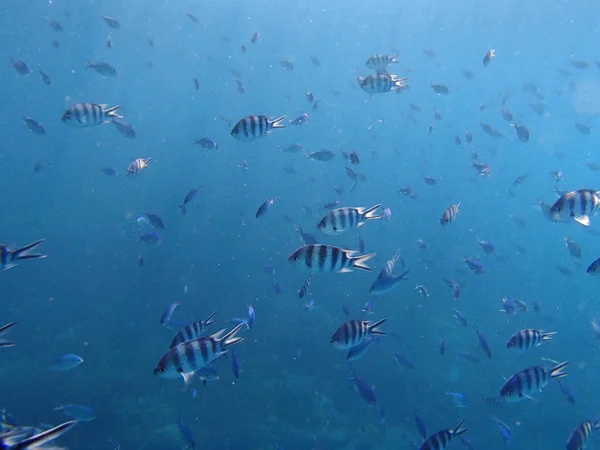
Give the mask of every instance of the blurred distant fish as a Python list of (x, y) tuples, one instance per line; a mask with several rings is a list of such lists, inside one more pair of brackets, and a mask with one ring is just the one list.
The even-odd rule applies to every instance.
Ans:
[(457, 408), (462, 408), (467, 406), (467, 398), (464, 394), (456, 392), (447, 392), (449, 393), (445, 393), (445, 396), (449, 397)]
[(476, 325), (475, 329), (479, 346), (489, 358), (492, 358), (492, 353), (486, 338), (484, 334), (480, 332), (477, 326)]
[(64, 29), (62, 25), (57, 21), (53, 20), (48, 20), (48, 24), (51, 29), (55, 31), (60, 33), (60, 32), (64, 31)]
[(181, 438), (185, 444), (185, 447), (192, 450), (195, 450), (196, 444), (193, 434), (190, 428), (182, 422), (180, 417), (177, 418), (177, 423)]
[(28, 129), (34, 133), (34, 134), (41, 135), (45, 134), (46, 132), (42, 124), (28, 116), (24, 115), (22, 119), (26, 125)]
[(509, 426), (504, 422), (500, 420), (495, 417), (492, 417), (492, 419), (496, 424), (501, 434), (503, 439), (506, 443), (510, 443), (512, 439), (512, 432)]
[(473, 273), (478, 274), (482, 274), (486, 271), (480, 259), (476, 258), (463, 257), (463, 261), (465, 264)]
[(513, 186), (516, 186), (522, 184), (527, 178), (529, 174), (530, 173), (524, 173), (526, 174), (519, 175), (513, 182)]
[(251, 37), (250, 43), (251, 42), (252, 44), (256, 44), (260, 38), (260, 33), (258, 32), (254, 32)]
[(142, 255), (139, 255), (136, 261), (137, 265), (141, 267), (145, 266), (145, 261)]
[(285, 59), (281, 59), (277, 62), (286, 70), (289, 71), (293, 71), (294, 69), (294, 64), (289, 61)]
[(106, 40), (105, 44), (107, 48), (112, 48), (113, 43), (112, 38), (113, 37), (109, 34)]
[(30, 254), (29, 251), (34, 249), (42, 243), (45, 239), (40, 239), (23, 247), (15, 249), (11, 249), (7, 244), (0, 244), (0, 270), (5, 271), (15, 267), (17, 265), (18, 261), (30, 259), (39, 259), (48, 257), (44, 254)]
[(426, 439), (427, 435), (426, 430), (426, 426), (424, 421), (418, 413), (415, 407), (413, 407), (413, 411), (415, 423), (415, 425), (418, 431), (420, 436), (424, 439)]
[(162, 242), (162, 237), (157, 233), (153, 231), (148, 231), (139, 237), (138, 242), (142, 242), (147, 245), (150, 246), (154, 247), (159, 246)]
[(405, 356), (398, 353), (394, 351), (393, 355), (399, 367), (402, 367), (406, 369), (410, 370), (414, 369), (414, 364)]
[(38, 172), (51, 165), (51, 163), (47, 161), (43, 160), (39, 160), (34, 166), (34, 172)]
[(452, 310), (454, 311), (453, 314), (456, 319), (461, 326), (466, 327), (468, 326), (468, 324), (467, 320), (463, 313), (456, 309)]
[(12, 60), (11, 58), (11, 64), (12, 66), (19, 75), (26, 75), (30, 73), (31, 71), (25, 62), (21, 60)]
[(194, 138), (193, 143), (201, 146), (206, 149), (211, 150), (209, 149), (214, 149), (219, 152), (219, 147), (217, 143), (212, 139), (207, 137), (204, 138), (199, 139), (195, 139)]
[(491, 61), (496, 55), (495, 54), (495, 50), (493, 49), (491, 49), (487, 51), (483, 59), (483, 66), (486, 67), (488, 66)]
[(294, 125), (298, 126), (303, 124), (307, 121), (309, 116), (308, 115), (307, 113), (301, 113), (301, 114), (296, 117), (297, 118), (292, 119), (289, 121), (290, 125)]
[(510, 125), (515, 129), (518, 138), (523, 142), (528, 142), (528, 141), (530, 137), (530, 132), (528, 128), (522, 125), (521, 125), (514, 123)]
[(57, 405), (54, 409), (56, 411), (60, 411), (72, 418), (78, 421), (82, 422), (86, 422), (94, 420), (96, 418), (94, 410), (90, 407), (85, 405), (81, 405), (73, 404), (63, 405), (57, 402), (54, 403)]
[(582, 124), (578, 122), (575, 122), (575, 126), (578, 132), (579, 132), (584, 135), (588, 135), (591, 133), (592, 129), (592, 127)]
[(160, 321), (161, 326), (166, 327), (170, 324), (171, 320), (176, 308), (181, 305), (181, 303), (176, 301), (176, 302), (171, 303), (165, 310), (161, 316)]
[(111, 177), (116, 175), (117, 173), (114, 168), (110, 167), (105, 167), (100, 169), (104, 174)]
[(500, 138), (504, 135), (502, 133), (498, 131), (493, 129), (493, 128), (490, 124), (486, 124), (480, 121), (480, 125), (484, 133), (492, 137), (496, 138)]
[(319, 67), (320, 65), (320, 60), (315, 56), (309, 56), (309, 59), (311, 62), (315, 67)]
[(508, 122), (512, 122), (513, 120), (513, 115), (511, 111), (503, 108), (500, 111), (503, 119)]
[(568, 238), (564, 238), (565, 244), (570, 254), (574, 257), (580, 259), (582, 258), (582, 250), (580, 246), (571, 239), (572, 238), (566, 237)]
[(198, 24), (199, 22), (199, 20), (197, 16), (192, 13), (188, 12), (185, 13), (188, 17), (193, 23)]
[(449, 89), (446, 85), (442, 84), (439, 84), (431, 83), (430, 86), (436, 94), (441, 95), (445, 95), (449, 94)]
[(232, 362), (232, 369), (235, 379), (239, 379), (240, 371), (240, 369), (238, 361), (236, 357), (236, 355), (233, 349), (231, 350)]
[(376, 395), (374, 389), (364, 380), (360, 379), (354, 374), (353, 378), (350, 379), (354, 384), (362, 400), (366, 402), (369, 406), (376, 406), (377, 404)]
[(318, 240), (310, 233), (308, 233), (304, 232), (301, 226), (299, 226), (294, 230), (300, 234), (301, 238), (305, 245), (311, 245), (318, 244)]
[(193, 77), (193, 81), (195, 89), (198, 90), (199, 90), (200, 86), (200, 84), (197, 78), (195, 77)]
[(423, 285), (415, 285), (415, 286), (414, 290), (420, 295), (423, 297), (429, 297), (429, 294), (427, 288)]
[(138, 174), (148, 166), (148, 164), (151, 160), (151, 158), (143, 159), (145, 158), (140, 158), (136, 159), (130, 164), (126, 170), (126, 174), (129, 176), (136, 175)]
[(357, 80), (361, 88), (366, 92), (370, 94), (384, 93), (394, 91), (392, 90), (408, 88), (408, 78), (400, 78), (396, 75), (392, 75), (385, 73), (377, 73), (375, 74), (371, 74), (366, 77), (358, 77)]
[(156, 229), (164, 230), (165, 228), (164, 222), (158, 214), (147, 211), (146, 210), (144, 214), (147, 219), (148, 219), (151, 226)]
[(559, 378), (557, 381), (559, 385), (562, 394), (565, 399), (569, 404), (574, 405), (575, 405), (576, 401), (575, 400), (574, 395), (570, 388)]
[(453, 203), (444, 211), (440, 219), (440, 224), (443, 225), (449, 224), (453, 222), (456, 218), (459, 213), (459, 211), (460, 203)]
[(51, 85), (51, 80), (50, 76), (41, 70), (39, 70), (40, 75), (42, 80), (44, 84), (49, 85), (47, 86)]
[(376, 54), (369, 57), (365, 63), (365, 66), (369, 68), (374, 70), (379, 73), (386, 72), (386, 68), (393, 63), (399, 63), (396, 59), (400, 54), (389, 55), (381, 54)]
[(186, 195), (183, 202), (179, 207), (184, 215), (185, 213), (186, 215), (186, 205), (192, 201), (196, 198), (199, 191), (200, 191), (201, 187), (199, 186), (198, 188), (190, 190)]
[(118, 20), (116, 18), (108, 16), (101, 16), (102, 19), (106, 22), (108, 26), (114, 29), (118, 29), (120, 28), (120, 24)]
[(119, 133), (126, 137), (131, 139), (136, 138), (136, 132), (132, 125), (128, 122), (121, 118), (115, 118), (111, 120), (111, 121)]
[(248, 325), (249, 329), (252, 329), (255, 323), (255, 311), (252, 305), (247, 305), (248, 311)]
[(239, 120), (233, 128), (231, 132), (232, 137), (239, 141), (250, 141), (271, 134), (271, 129), (282, 128), (286, 126), (280, 123), (287, 117), (283, 116), (273, 119), (262, 115), (249, 115)]
[(311, 159), (317, 161), (323, 161), (323, 162), (332, 160), (335, 156), (335, 152), (328, 150), (319, 150), (309, 153), (305, 154), (307, 159)]
[(262, 203), (256, 212), (255, 216), (257, 219), (265, 215), (278, 198), (279, 197), (275, 197), (269, 199)]
[(461, 70), (462, 75), (469, 80), (471, 80), (473, 79), (475, 75), (471, 72), (467, 70), (463, 69), (464, 70)]
[(99, 125), (110, 122), (114, 118), (122, 119), (122, 117), (116, 112), (120, 107), (120, 105), (108, 108), (106, 104), (86, 103), (77, 103), (68, 108), (63, 114), (61, 118), (62, 122), (76, 128), (81, 128)]
[(91, 68), (101, 75), (105, 77), (114, 77), (118, 74), (115, 68), (109, 64), (105, 62), (97, 61), (94, 62), (86, 61), (87, 68)]
[(49, 365), (50, 369), (58, 371), (67, 371), (75, 368), (79, 366), (84, 360), (79, 356), (75, 354), (65, 354), (55, 360)]
[(197, 321), (191, 323), (179, 330), (172, 340), (170, 344), (169, 349), (183, 342), (195, 339), (202, 337), (207, 327), (215, 323), (214, 316), (216, 315), (216, 311), (215, 311), (204, 319)]

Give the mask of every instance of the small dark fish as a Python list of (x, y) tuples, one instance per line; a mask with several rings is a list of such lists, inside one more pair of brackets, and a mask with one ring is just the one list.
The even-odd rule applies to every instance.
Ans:
[(512, 214), (508, 217), (510, 217), (516, 225), (522, 228), (524, 228), (526, 225), (525, 220), (520, 217)]
[(219, 147), (217, 143), (212, 139), (207, 137), (204, 138), (199, 139), (195, 139), (194, 138), (193, 143), (199, 145), (207, 150), (214, 149), (219, 152)]
[(547, 104), (545, 102), (539, 101), (532, 101), (529, 106), (534, 112), (540, 116), (544, 115), (544, 112), (545, 114), (547, 108)]
[(489, 358), (492, 358), (492, 353), (486, 338), (484, 334), (480, 332), (477, 326), (475, 328), (479, 346)]
[(34, 172), (38, 172), (42, 170), (50, 165), (50, 162), (42, 160), (39, 160), (34, 166)]
[(319, 67), (320, 65), (320, 61), (317, 57), (313, 56), (309, 56), (309, 58), (311, 62), (315, 67)]
[(574, 273), (568, 267), (560, 265), (557, 265), (556, 267), (563, 276), (570, 276)]
[(49, 27), (55, 31), (57, 32), (61, 32), (65, 30), (64, 29), (62, 25), (58, 22), (54, 20), (49, 20), (48, 23)]
[(186, 448), (193, 450), (196, 448), (196, 443), (194, 437), (190, 428), (183, 423), (178, 416), (177, 422), (178, 428), (182, 439), (185, 444)]
[(465, 351), (461, 351), (457, 354), (461, 357), (472, 363), (480, 363), (482, 359), (477, 356), (472, 354)]
[(258, 41), (260, 37), (260, 33), (255, 31), (251, 37), (251, 42), (252, 44), (256, 44)]
[(418, 431), (420, 436), (424, 439), (426, 439), (427, 435), (426, 430), (426, 426), (424, 421), (417, 412), (416, 408), (414, 406), (413, 409), (414, 418), (415, 422), (415, 425)]
[(426, 184), (430, 186), (434, 186), (438, 184), (438, 183), (437, 179), (431, 176), (427, 176), (423, 175), (422, 177)]
[(279, 63), (285, 70), (289, 71), (293, 71), (294, 70), (294, 66), (290, 61), (283, 59), (281, 59), (280, 58)]
[(445, 340), (442, 338), (440, 342), (439, 348), (439, 352), (441, 356), (444, 356), (445, 352)]
[(257, 219), (265, 215), (273, 204), (274, 204), (278, 197), (274, 197), (267, 200), (263, 203), (261, 205), (258, 209), (255, 215)]
[(104, 174), (111, 177), (116, 175), (118, 173), (111, 167), (105, 167), (100, 169)]
[(149, 212), (150, 211), (146, 211), (144, 214), (148, 219), (151, 226), (156, 229), (164, 230), (165, 228), (164, 222), (158, 214)]
[(575, 401), (574, 394), (570, 388), (565, 384), (564, 384), (560, 378), (557, 380), (562, 394), (566, 401), (570, 404), (574, 406), (576, 402)]
[(247, 52), (247, 48), (245, 44), (242, 44), (240, 47), (240, 48), (242, 52), (242, 53), (246, 53)]
[(462, 75), (466, 78), (470, 80), (474, 79), (474, 74), (472, 72), (462, 69), (464, 70), (461, 70)]
[(161, 326), (166, 327), (170, 324), (172, 316), (173, 316), (175, 309), (182, 303), (178, 302), (174, 302), (168, 306), (165, 310), (161, 316), (160, 321)]
[(112, 38), (110, 34), (109, 34), (106, 40), (106, 47), (110, 49), (110, 47), (111, 49), (113, 44), (112, 42)]
[(18, 74), (22, 75), (26, 75), (30, 73), (31, 71), (27, 65), (24, 61), (18, 60), (15, 61), (11, 59), (11, 63), (12, 67), (16, 70)]
[(186, 205), (195, 199), (197, 195), (201, 188), (202, 187), (198, 187), (198, 188), (190, 190), (186, 195), (183, 202), (179, 207), (184, 215), (186, 212)]
[(581, 134), (588, 135), (591, 133), (592, 129), (592, 127), (582, 124), (578, 122), (575, 122), (575, 126), (576, 128)]
[(142, 255), (139, 255), (136, 261), (136, 264), (141, 267), (144, 267), (145, 265), (145, 261)]
[(503, 407), (503, 403), (501, 401), (494, 397), (484, 397), (483, 400), (487, 405), (495, 409), (498, 409)]
[(309, 116), (308, 115), (307, 113), (302, 113), (296, 117), (295, 118), (290, 120), (290, 125), (293, 125), (298, 126), (303, 124), (307, 121)]
[(311, 159), (317, 161), (328, 161), (332, 160), (335, 156), (335, 152), (328, 150), (319, 150), (306, 154), (306, 159)]
[(582, 60), (576, 60), (571, 58), (569, 61), (572, 66), (580, 70), (584, 70), (589, 68), (593, 65), (590, 61)]
[(564, 238), (565, 244), (570, 254), (574, 257), (580, 259), (582, 258), (582, 250), (580, 246), (571, 239), (567, 237), (568, 238)]
[(197, 16), (192, 13), (188, 12), (185, 13), (193, 23), (198, 24), (199, 22), (199, 20)]
[(487, 51), (483, 59), (483, 66), (486, 67), (488, 66), (491, 61), (496, 55), (495, 54), (495, 50), (493, 49), (491, 49)]
[(514, 180), (513, 185), (514, 186), (516, 186), (522, 184), (527, 178), (529, 174), (530, 173), (527, 173), (520, 175)]
[(530, 132), (528, 128), (524, 126), (514, 123), (510, 125), (515, 128), (516, 133), (519, 139), (523, 142), (528, 142), (528, 141), (530, 137)]
[(433, 58), (435, 56), (435, 52), (433, 50), (429, 49), (422, 49), (423, 53), (428, 57)]
[(480, 125), (484, 133), (492, 137), (496, 138), (500, 138), (504, 135), (502, 133), (493, 129), (491, 125), (480, 122)]
[(154, 47), (154, 42), (151, 38), (147, 38), (147, 43), (152, 47)]
[(468, 327), (468, 323), (466, 318), (463, 313), (456, 309), (453, 309), (454, 313), (453, 314), (456, 319), (459, 323), (461, 325), (464, 327)]
[(455, 136), (454, 140), (456, 145), (459, 146), (462, 144), (461, 138), (459, 136)]
[(44, 84), (49, 85), (51, 85), (51, 80), (50, 76), (41, 70), (39, 70), (40, 75)]
[(473, 139), (471, 131), (467, 130), (465, 130), (464, 134), (465, 140), (467, 143), (471, 143)]
[(377, 405), (376, 395), (374, 389), (364, 380), (360, 379), (354, 374), (353, 378), (349, 379), (354, 383), (356, 389), (360, 396), (368, 405), (373, 406)]
[(33, 132), (34, 134), (41, 135), (45, 134), (46, 132), (42, 124), (28, 116), (23, 116), (22, 120), (23, 120), (29, 130)]
[(108, 16), (101, 16), (102, 19), (106, 22), (108, 26), (114, 29), (118, 29), (120, 28), (120, 24), (118, 20), (116, 18)]
[(91, 68), (101, 75), (105, 77), (114, 77), (118, 74), (115, 68), (109, 64), (105, 62), (96, 61), (94, 62), (86, 61), (87, 68)]
[(161, 236), (157, 233), (152, 231), (148, 231), (141, 236), (139, 237), (138, 242), (142, 242), (147, 245), (155, 247), (155, 246), (159, 246), (162, 242), (162, 240)]
[(284, 152), (292, 153), (296, 153), (302, 150), (302, 146), (300, 144), (296, 143), (294, 144), (292, 144), (284, 148), (283, 149)]
[(240, 369), (238, 361), (234, 351), (233, 352), (233, 348), (230, 352), (231, 352), (232, 358), (232, 369), (235, 379), (239, 379), (240, 371)]
[(508, 122), (512, 122), (513, 120), (513, 115), (511, 111), (503, 108), (500, 111), (503, 119)]
[(52, 44), (53, 48), (58, 49), (60, 48), (60, 43), (56, 40), (51, 40), (51, 46)]
[(449, 94), (449, 89), (446, 85), (442, 84), (437, 84), (431, 83), (430, 86), (436, 94), (441, 95), (445, 95)]
[(136, 138), (136, 132), (132, 124), (128, 122), (121, 118), (115, 118), (111, 121), (119, 133), (128, 138), (132, 139)]
[(199, 83), (198, 79), (194, 77), (193, 78), (194, 86), (196, 90), (198, 90), (200, 86)]
[(301, 226), (297, 226), (299, 227), (294, 230), (299, 233), (301, 236), (301, 238), (305, 245), (314, 245), (318, 244), (318, 240), (310, 233), (306, 233), (303, 231)]

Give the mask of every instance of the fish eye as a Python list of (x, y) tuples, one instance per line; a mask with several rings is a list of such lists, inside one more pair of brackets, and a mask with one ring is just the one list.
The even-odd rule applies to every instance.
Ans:
[(333, 231), (337, 231), (338, 227), (337, 229), (337, 226), (333, 226), (332, 229), (333, 227)]
[(158, 368), (158, 372), (163, 373), (165, 372), (165, 367), (163, 366), (159, 367)]

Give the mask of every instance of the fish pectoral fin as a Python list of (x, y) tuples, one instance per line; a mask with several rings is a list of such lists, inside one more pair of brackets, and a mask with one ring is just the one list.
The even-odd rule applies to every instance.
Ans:
[(524, 396), (528, 399), (533, 401), (537, 403), (538, 402), (540, 401), (535, 398), (530, 396)]
[(5, 266), (2, 270), (4, 270), (5, 271), (15, 267), (18, 264), (13, 263), (11, 264), (9, 264)]
[(182, 377), (184, 381), (184, 392), (187, 388), (191, 383), (192, 382), (195, 375), (195, 372), (188, 372), (186, 373), (181, 373)]
[(338, 273), (347, 273), (352, 272), (352, 270), (348, 268), (343, 268), (339, 270)]
[(581, 224), (585, 226), (590, 226), (590, 221), (589, 216), (583, 215), (584, 216), (580, 216), (574, 217), (574, 220)]

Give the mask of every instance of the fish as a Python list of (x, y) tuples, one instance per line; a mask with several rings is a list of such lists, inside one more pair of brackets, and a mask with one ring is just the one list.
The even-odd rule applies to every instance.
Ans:
[(146, 210), (144, 214), (144, 215), (148, 220), (152, 228), (156, 229), (165, 230), (165, 226), (163, 221), (159, 215), (155, 213), (152, 213)]
[(423, 297), (429, 297), (429, 294), (427, 288), (423, 285), (415, 285), (415, 286), (414, 290), (418, 292), (417, 293)]
[(293, 71), (294, 69), (294, 64), (289, 61), (285, 59), (281, 59), (277, 62), (286, 70), (289, 71)]
[(274, 197), (267, 200), (261, 204), (256, 213), (255, 216), (257, 219), (265, 215), (273, 204), (274, 204), (278, 197)]
[(467, 143), (471, 143), (473, 139), (471, 131), (467, 130), (465, 130), (464, 134), (465, 140)]
[(116, 112), (121, 106), (119, 105), (108, 108), (106, 104), (86, 103), (77, 103), (66, 109), (61, 118), (62, 122), (72, 127), (78, 128), (82, 128), (100, 125), (110, 122), (114, 118), (122, 119), (123, 117)]
[(289, 121), (289, 124), (292, 125), (298, 126), (304, 124), (308, 119), (309, 115), (306, 113), (301, 113), (301, 114), (294, 118)]
[(53, 20), (48, 20), (48, 26), (53, 30), (59, 33), (63, 31), (64, 31), (64, 29), (62, 25), (57, 21)]
[(458, 322), (458, 323), (464, 327), (467, 327), (468, 325), (467, 319), (466, 318), (463, 313), (456, 309), (453, 309), (453, 315)]
[(422, 177), (426, 184), (432, 186), (434, 186), (438, 184), (438, 183), (437, 179), (431, 176), (427, 176), (423, 175)]
[(510, 315), (514, 315), (516, 312), (516, 303), (514, 299), (506, 297), (502, 297), (501, 301), (504, 309), (499, 310), (500, 312), (504, 312)]
[(467, 70), (463, 69), (464, 70), (461, 70), (462, 75), (469, 80), (470, 80), (474, 79), (475, 75), (471, 72)]
[(237, 358), (233, 349), (231, 350), (232, 360), (232, 369), (235, 379), (239, 379), (240, 371), (239, 363), (238, 362)]
[(26, 125), (28, 129), (34, 133), (34, 134), (41, 135), (45, 134), (46, 132), (42, 124), (28, 116), (24, 115), (22, 119)]
[(307, 159), (311, 159), (317, 161), (321, 161), (323, 162), (332, 160), (335, 156), (335, 152), (328, 150), (319, 150), (309, 153), (305, 154)]
[(590, 226), (590, 216), (596, 215), (600, 208), (600, 191), (596, 191), (589, 189), (582, 189), (578, 190), (572, 191), (563, 194), (550, 208), (548, 212), (551, 217), (556, 221), (565, 221), (571, 218), (577, 222), (585, 226)]
[[(18, 324), (16, 323), (18, 322), (14, 321), (0, 327), (0, 337), (6, 335), (14, 325)], [(16, 344), (8, 340), (4, 339), (0, 339), (0, 348), (7, 348), (14, 347)]]
[(182, 439), (185, 444), (186, 448), (190, 449), (195, 450), (196, 446), (195, 439), (192, 432), (190, 428), (182, 422), (180, 417), (178, 415), (177, 421), (177, 425)]
[[(50, 429), (36, 433), (27, 437), (19, 433), (19, 427), (17, 427), (5, 432), (0, 432), (0, 448), (11, 450), (24, 450), (38, 448), (51, 448), (45, 446), (46, 443), (50, 443), (73, 428), (78, 422), (77, 420), (72, 420), (59, 425)], [(57, 450), (58, 450), (58, 447), (51, 447)]]
[(513, 120), (513, 114), (510, 110), (503, 108), (499, 110), (503, 119), (508, 122), (512, 122)]
[(444, 356), (445, 352), (445, 339), (443, 338), (440, 340), (439, 351), (440, 356)]
[(538, 347), (544, 342), (552, 341), (556, 332), (545, 332), (541, 330), (533, 329), (523, 329), (513, 334), (506, 343), (506, 348), (509, 350), (513, 350), (517, 352), (522, 353), (533, 348)]
[(459, 211), (460, 203), (453, 203), (444, 211), (440, 219), (440, 224), (443, 226), (452, 223), (456, 218), (459, 213)]
[(539, 366), (530, 367), (518, 372), (509, 378), (500, 389), (500, 396), (508, 402), (517, 402), (532, 398), (535, 393), (543, 390), (551, 379), (564, 377), (568, 374), (562, 371), (567, 365), (569, 361), (565, 361), (549, 369)]
[(351, 348), (348, 352), (346, 358), (347, 361), (354, 361), (359, 359), (365, 354), (375, 341), (377, 339), (374, 337), (370, 337), (363, 341), (359, 344)]
[(311, 56), (313, 55), (309, 56), (309, 59), (311, 62), (315, 67), (319, 67), (320, 65), (320, 60), (315, 56)]
[(490, 241), (477, 239), (477, 242), (481, 247), (485, 253), (492, 254), (495, 252), (495, 248), (493, 244)]
[(470, 269), (473, 273), (477, 274), (481, 274), (485, 273), (485, 269), (480, 259), (476, 258), (463, 257), (463, 261), (469, 270)]
[(114, 29), (119, 29), (120, 27), (120, 23), (117, 19), (113, 17), (107, 16), (102, 15), (101, 17), (105, 22), (108, 26)]
[(239, 120), (233, 128), (230, 134), (236, 140), (245, 142), (269, 135), (273, 129), (282, 128), (286, 127), (281, 123), (286, 117), (285, 115), (274, 119), (261, 115), (249, 115)]
[(480, 332), (477, 326), (475, 328), (479, 346), (489, 358), (492, 358), (492, 353), (486, 338), (484, 334)]
[(306, 296), (309, 292), (313, 276), (312, 273), (303, 283), (298, 293), (299, 298), (302, 298)]
[(377, 280), (373, 283), (369, 289), (369, 293), (375, 295), (381, 295), (390, 292), (400, 281), (405, 280), (411, 278), (406, 275), (411, 271), (409, 269), (400, 275), (395, 276), (391, 275), (384, 275), (380, 274)]
[(187, 193), (182, 204), (179, 207), (183, 214), (186, 214), (186, 205), (195, 199), (198, 193), (201, 189), (200, 185), (199, 187), (191, 190)]
[(42, 80), (44, 84), (49, 85), (47, 86), (51, 85), (51, 79), (49, 75), (42, 71), (43, 70), (38, 69)]
[(194, 138), (193, 143), (201, 146), (206, 149), (211, 150), (209, 149), (214, 149), (219, 152), (219, 147), (217, 143), (212, 139), (207, 137), (204, 138), (199, 139), (195, 139)]
[(518, 176), (513, 182), (513, 186), (516, 186), (522, 184), (527, 178), (529, 174), (530, 173), (526, 173)]
[(358, 392), (362, 400), (366, 402), (369, 406), (376, 406), (377, 404), (376, 395), (374, 389), (364, 380), (358, 378), (354, 372), (353, 378), (350, 378)]
[(101, 75), (105, 77), (114, 77), (118, 74), (115, 68), (109, 64), (105, 62), (97, 61), (94, 62), (86, 61), (86, 67), (94, 70)]
[(446, 449), (451, 442), (455, 437), (459, 436), (468, 430), (465, 428), (461, 428), (464, 421), (464, 417), (460, 422), (454, 429), (449, 428), (437, 432), (428, 438), (421, 446), (418, 450), (442, 450)]
[(446, 395), (444, 396), (450, 397), (455, 407), (460, 408), (466, 407), (467, 405), (467, 398), (464, 394), (456, 392), (449, 392), (444, 394)]
[(303, 231), (302, 227), (300, 225), (296, 228), (293, 229), (300, 234), (301, 239), (304, 243), (306, 245), (313, 245), (318, 244), (318, 240), (311, 233), (307, 233)]
[(251, 40), (250, 40), (252, 44), (256, 44), (258, 41), (260, 37), (260, 33), (258, 32), (254, 32), (251, 37)]
[(62, 412), (66, 415), (76, 420), (76, 421), (85, 422), (91, 421), (96, 418), (94, 410), (90, 406), (74, 404), (63, 405), (55, 401), (56, 406), (53, 410)]
[(112, 40), (112, 36), (109, 34), (107, 38), (105, 43), (107, 48), (112, 48), (113, 43)]
[(568, 438), (566, 444), (566, 450), (583, 450), (587, 448), (587, 443), (593, 431), (600, 429), (600, 420), (585, 420), (578, 425), (571, 433)]
[(375, 322), (356, 320), (351, 320), (340, 325), (329, 340), (337, 350), (348, 350), (360, 344), (367, 339), (375, 335), (385, 335), (386, 333), (379, 330), (378, 327), (388, 319), (384, 318)]
[(488, 66), (492, 59), (496, 56), (495, 51), (495, 49), (489, 49), (484, 56), (483, 61), (483, 66), (486, 67)]
[(127, 177), (128, 176), (136, 175), (138, 174), (147, 167), (152, 158), (146, 158), (148, 159), (141, 158), (137, 158), (130, 164), (126, 170)]
[(200, 86), (200, 84), (197, 78), (193, 77), (193, 81), (195, 89), (198, 90), (199, 90)]
[(324, 215), (317, 225), (318, 229), (325, 234), (331, 236), (340, 234), (350, 229), (358, 228), (365, 224), (367, 220), (374, 220), (381, 219), (383, 215), (377, 215), (376, 211), (381, 207), (380, 203), (369, 208), (361, 207), (345, 207), (336, 209)]
[(369, 57), (365, 63), (365, 66), (369, 68), (374, 70), (379, 73), (384, 72), (385, 74), (386, 69), (390, 64), (400, 62), (395, 59), (399, 56), (399, 54), (389, 55), (380, 54), (376, 54)]
[(100, 169), (100, 171), (104, 173), (106, 175), (111, 177), (116, 175), (117, 173), (114, 168), (110, 167), (105, 167)]
[(421, 417), (417, 412), (416, 408), (413, 405), (413, 412), (415, 424), (420, 436), (424, 439), (427, 439), (426, 426), (424, 421)]
[(21, 60), (12, 60), (11, 58), (11, 65), (15, 70), (18, 74), (23, 76), (29, 74), (31, 71), (25, 62)]
[(292, 153), (296, 153), (302, 150), (303, 148), (299, 143), (295, 143), (283, 148), (284, 153), (285, 152)]
[(236, 336), (239, 331), (244, 325), (239, 323), (235, 328), (223, 335), (225, 328), (208, 337), (203, 337), (183, 342), (170, 348), (160, 359), (152, 373), (166, 379), (176, 379), (182, 376), (187, 387), (196, 371), (210, 364), (221, 356), (227, 353), (229, 347), (244, 340), (244, 338)]
[(493, 129), (491, 125), (480, 122), (480, 125), (484, 133), (492, 137), (496, 138), (500, 138), (504, 135), (502, 133), (498, 131)]
[(495, 417), (492, 417), (492, 419), (496, 424), (503, 438), (506, 443), (510, 443), (512, 439), (512, 432), (509, 426), (504, 422), (500, 420)]
[(460, 351), (458, 354), (459, 357), (463, 358), (472, 363), (479, 363), (482, 361), (481, 358), (465, 351)]
[(586, 270), (586, 273), (596, 276), (600, 275), (600, 258), (596, 258), (588, 267)]
[(510, 125), (514, 128), (518, 138), (523, 142), (528, 142), (530, 138), (530, 132), (528, 128), (522, 125), (521, 125), (514, 123)]
[(449, 89), (446, 85), (442, 84), (437, 84), (431, 83), (430, 86), (436, 94), (441, 95), (446, 95), (450, 93)]
[(559, 378), (557, 381), (559, 385), (562, 394), (565, 399), (569, 404), (574, 405), (576, 404), (575, 400), (574, 395), (571, 389)]
[(591, 133), (592, 129), (592, 127), (582, 124), (578, 122), (575, 122), (575, 126), (578, 132), (579, 132), (584, 135), (588, 135)]
[(120, 118), (113, 118), (111, 121), (119, 133), (128, 138), (132, 139), (136, 138), (136, 132), (132, 124)]
[(176, 308), (181, 305), (181, 303), (176, 301), (172, 303), (165, 309), (165, 310), (161, 316), (160, 320), (160, 324), (164, 327), (166, 327), (170, 324), (172, 316), (173, 315)]
[(342, 273), (351, 272), (354, 268), (371, 272), (372, 269), (368, 266), (365, 263), (376, 255), (375, 253), (356, 255), (357, 251), (348, 250), (338, 247), (322, 244), (306, 245), (297, 249), (288, 256), (288, 261), (306, 269), (313, 273), (333, 272)]
[(392, 90), (408, 88), (408, 78), (400, 78), (396, 75), (392, 75), (385, 73), (378, 73), (369, 75), (366, 77), (358, 77), (357, 80), (360, 87), (366, 92), (370, 94), (384, 93), (394, 91)]
[(39, 246), (45, 239), (41, 239), (24, 246), (16, 249), (12, 249), (6, 244), (0, 244), (0, 270), (5, 271), (15, 267), (17, 265), (18, 261), (32, 259), (42, 259), (48, 256), (44, 254), (30, 254), (29, 251)]
[(252, 305), (247, 305), (248, 311), (248, 328), (251, 329), (253, 328), (255, 321), (255, 311)]
[(197, 16), (192, 13), (188, 12), (185, 13), (188, 17), (193, 23), (198, 24), (199, 22), (199, 20)]
[(159, 246), (162, 242), (162, 237), (157, 233), (153, 231), (148, 231), (139, 237), (138, 242), (142, 242), (147, 245), (153, 247)]
[(66, 371), (71, 370), (77, 367), (84, 362), (83, 358), (75, 354), (66, 354), (61, 356), (48, 365), (50, 369), (58, 371)]
[(184, 342), (192, 340), (201, 338), (203, 334), (207, 327), (215, 323), (214, 316), (216, 315), (216, 311), (211, 314), (205, 319), (194, 322), (187, 325), (178, 331), (170, 343), (169, 348), (172, 348)]

